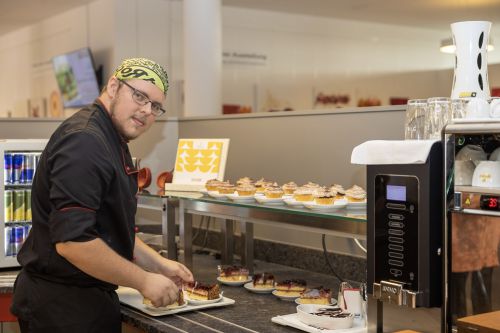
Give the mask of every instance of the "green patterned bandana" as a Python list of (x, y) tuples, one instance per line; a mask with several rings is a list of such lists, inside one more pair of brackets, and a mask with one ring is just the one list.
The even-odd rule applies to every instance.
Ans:
[(168, 88), (168, 76), (166, 71), (158, 64), (146, 58), (131, 58), (123, 61), (115, 71), (114, 76), (122, 80), (138, 79), (148, 81), (154, 84), (166, 95)]

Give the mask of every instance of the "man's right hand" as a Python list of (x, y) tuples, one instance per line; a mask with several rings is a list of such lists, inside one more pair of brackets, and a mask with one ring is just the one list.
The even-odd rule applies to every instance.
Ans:
[(145, 280), (144, 280), (142, 288), (139, 290), (142, 295), (147, 298), (151, 300), (152, 304), (157, 307), (167, 306), (175, 302), (178, 298), (179, 288), (173, 281), (166, 277), (161, 274), (151, 273), (148, 272)]

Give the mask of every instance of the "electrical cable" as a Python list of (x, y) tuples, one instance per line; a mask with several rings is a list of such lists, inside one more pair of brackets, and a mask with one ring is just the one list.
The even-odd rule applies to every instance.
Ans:
[(335, 270), (330, 262), (330, 261), (328, 257), (328, 252), (327, 252), (325, 239), (326, 235), (324, 234), (322, 234), (322, 240), (323, 252), (325, 260), (331, 271), (336, 278), (341, 282), (345, 282), (345, 280), (340, 277)]
[(358, 247), (365, 253), (367, 253), (367, 249), (364, 247), (363, 246), (357, 238), (352, 238)]

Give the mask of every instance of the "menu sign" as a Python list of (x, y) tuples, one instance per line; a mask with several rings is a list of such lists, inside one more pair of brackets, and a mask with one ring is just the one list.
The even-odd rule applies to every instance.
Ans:
[(204, 185), (208, 180), (213, 179), (223, 180), (229, 144), (229, 139), (179, 139), (173, 178), (172, 184), (181, 184)]

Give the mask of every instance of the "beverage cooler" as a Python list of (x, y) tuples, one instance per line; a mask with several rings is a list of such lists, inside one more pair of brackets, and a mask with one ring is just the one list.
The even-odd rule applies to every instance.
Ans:
[(446, 206), (444, 220), (444, 257), (445, 292), (443, 296), (443, 332), (500, 332), (500, 270), (499, 266), (500, 228), (500, 120), (478, 123), (454, 123), (446, 126), (443, 131), (445, 166), (445, 174)]
[(42, 152), (48, 140), (28, 139), (25, 140), (0, 140), (0, 153), (3, 157), (0, 161), (0, 166), (3, 171), (0, 175), (0, 196), (3, 200), (3, 205), (0, 206), (0, 233), (3, 235), (0, 248), (0, 268), (20, 266), (16, 258), (17, 254), (24, 242), (31, 228), (32, 215), (31, 210), (31, 188), (34, 175)]

